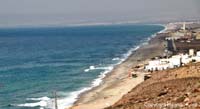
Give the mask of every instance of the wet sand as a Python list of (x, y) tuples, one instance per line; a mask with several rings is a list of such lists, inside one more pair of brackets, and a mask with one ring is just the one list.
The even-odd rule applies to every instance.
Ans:
[(70, 109), (102, 109), (109, 106), (114, 104), (116, 102), (124, 95), (130, 91), (137, 85), (143, 82), (144, 80), (144, 72), (139, 72), (137, 78), (129, 78), (128, 76), (128, 72), (134, 67), (139, 64), (144, 64), (148, 60), (156, 56), (162, 56), (164, 52), (165, 48), (165, 43), (163, 39), (161, 37), (163, 36), (157, 36), (153, 38), (152, 38), (147, 45), (144, 45), (132, 53), (132, 55), (122, 63), (118, 65), (109, 73), (107, 75), (103, 80), (103, 81), (100, 86), (96, 87), (91, 90), (81, 94), (78, 99)]

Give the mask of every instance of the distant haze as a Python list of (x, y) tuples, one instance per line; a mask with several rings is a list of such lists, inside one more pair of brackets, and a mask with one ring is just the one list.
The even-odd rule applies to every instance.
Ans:
[(125, 21), (142, 22), (163, 21), (191, 19), (200, 19), (200, 0), (0, 0), (0, 27), (4, 26), (29, 25), (64, 25), (78, 23), (83, 23), (106, 22), (121, 22)]

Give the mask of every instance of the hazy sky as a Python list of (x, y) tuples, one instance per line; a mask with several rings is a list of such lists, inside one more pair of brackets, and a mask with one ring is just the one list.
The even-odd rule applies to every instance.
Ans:
[(64, 25), (70, 23), (76, 23), (97, 22), (109, 22), (132, 21), (154, 21), (180, 19), (196, 18), (200, 18), (200, 0), (0, 0), (0, 26), (24, 25), (42, 25), (49, 24), (60, 25)]

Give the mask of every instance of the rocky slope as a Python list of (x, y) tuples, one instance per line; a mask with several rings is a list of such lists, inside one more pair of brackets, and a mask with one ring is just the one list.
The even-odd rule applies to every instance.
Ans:
[(149, 79), (145, 81), (144, 82), (133, 89), (120, 100), (112, 106), (105, 109), (164, 109), (162, 108), (171, 109), (200, 109), (200, 63), (192, 63), (194, 64), (187, 65), (183, 67), (168, 70), (164, 71), (160, 71), (152, 73), (152, 78)]

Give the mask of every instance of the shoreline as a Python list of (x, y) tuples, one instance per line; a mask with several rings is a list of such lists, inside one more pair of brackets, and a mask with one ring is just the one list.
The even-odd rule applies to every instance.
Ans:
[[(144, 81), (144, 72), (139, 73), (137, 78), (128, 78), (128, 70), (133, 68), (135, 66), (142, 63), (145, 63), (145, 61), (153, 57), (163, 54), (164, 50), (164, 41), (160, 40), (160, 37), (155, 34), (160, 33), (161, 33), (167, 30), (167, 29), (166, 25), (159, 24), (164, 27), (164, 29), (158, 32), (151, 35), (145, 42), (141, 44), (137, 47), (131, 49), (129, 52), (131, 52), (128, 57), (124, 59), (120, 62), (116, 64), (112, 70), (108, 73), (106, 73), (104, 78), (103, 78), (101, 83), (97, 86), (90, 89), (84, 92), (79, 95), (77, 100), (76, 101), (70, 109), (80, 109), (85, 108), (90, 109), (101, 109), (109, 106), (113, 104), (119, 100), (123, 95), (127, 93), (133, 88)], [(160, 44), (163, 45), (163, 46), (160, 46)], [(154, 51), (151, 50), (154, 49)]]

